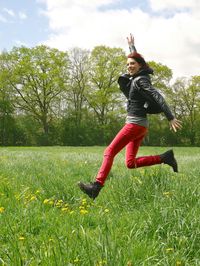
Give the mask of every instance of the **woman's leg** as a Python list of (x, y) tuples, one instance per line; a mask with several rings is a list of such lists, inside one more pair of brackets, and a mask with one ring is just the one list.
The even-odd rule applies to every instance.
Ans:
[(127, 167), (131, 169), (145, 166), (149, 166), (157, 164), (161, 164), (161, 159), (160, 155), (148, 156), (144, 156), (136, 158), (137, 153), (141, 143), (145, 135), (142, 136), (136, 139), (134, 137), (133, 140), (129, 142), (126, 148), (126, 163)]
[(145, 127), (139, 126), (135, 124), (126, 124), (120, 131), (116, 136), (109, 146), (105, 149), (103, 161), (96, 178), (96, 182), (101, 183), (99, 184), (103, 185), (109, 173), (112, 166), (115, 155), (121, 151), (132, 139), (138, 139), (143, 138), (147, 130)]
[(109, 146), (105, 149), (103, 161), (96, 178), (95, 182), (89, 184), (85, 184), (81, 182), (78, 184), (81, 190), (89, 196), (90, 198), (95, 199), (98, 195), (103, 186), (112, 166), (115, 155), (122, 149), (133, 139), (138, 139), (143, 138), (147, 130), (145, 127), (139, 126), (135, 124), (126, 124), (120, 131), (116, 136)]
[(134, 168), (144, 166), (152, 165), (154, 164), (165, 163), (171, 166), (176, 173), (178, 171), (177, 164), (173, 154), (173, 151), (171, 150), (161, 155), (151, 156), (145, 156), (137, 158), (136, 159), (136, 155), (142, 140), (147, 132), (147, 128), (134, 124), (126, 124), (117, 135), (111, 143), (106, 149), (104, 153), (104, 158), (100, 169), (96, 178), (95, 182), (89, 184), (85, 184), (81, 182), (78, 184), (81, 190), (89, 196), (90, 198), (95, 199), (98, 195), (103, 186), (112, 166), (115, 155), (122, 149), (127, 145), (126, 154), (126, 163), (129, 168)]

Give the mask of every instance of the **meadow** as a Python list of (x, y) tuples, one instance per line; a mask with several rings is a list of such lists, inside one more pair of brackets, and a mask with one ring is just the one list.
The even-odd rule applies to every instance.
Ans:
[[(47, 265), (70, 266), (74, 265), (89, 266), (186, 266), (200, 266), (200, 148), (187, 148), (179, 147), (173, 148), (179, 165), (179, 173), (174, 173), (168, 165), (162, 165), (128, 170), (124, 163), (124, 151), (117, 155), (112, 170), (106, 183), (99, 196), (93, 201), (80, 191), (77, 185), (78, 181), (93, 181), (101, 163), (104, 147), (9, 147), (0, 149), (0, 265), (25, 266)], [(162, 147), (140, 147), (139, 155), (159, 154), (168, 149)]]

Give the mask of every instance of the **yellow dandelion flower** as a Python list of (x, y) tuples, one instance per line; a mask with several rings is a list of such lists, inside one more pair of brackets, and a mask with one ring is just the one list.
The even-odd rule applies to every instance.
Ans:
[(82, 205), (88, 204), (87, 203), (87, 199), (83, 198), (85, 199), (82, 199)]
[(25, 237), (21, 236), (17, 239), (19, 239), (21, 241), (25, 240)]
[(0, 207), (0, 213), (2, 213), (6, 210), (5, 209), (4, 207)]
[(45, 199), (43, 202), (44, 204), (48, 204), (49, 203), (49, 199)]
[(169, 197), (173, 195), (173, 193), (169, 191), (165, 192), (163, 192), (163, 194), (164, 196)]
[(97, 262), (96, 266), (100, 266), (107, 265), (107, 261), (106, 260), (102, 260), (98, 262)]
[(48, 204), (50, 205), (54, 205), (54, 201), (53, 200), (49, 200)]
[(20, 198), (20, 195), (15, 195), (15, 197), (19, 202)]
[(166, 252), (171, 252), (175, 250), (172, 248), (166, 248)]
[(80, 213), (84, 215), (88, 213), (88, 211), (84, 209), (82, 209), (81, 208)]
[(79, 263), (80, 261), (77, 257), (75, 260), (74, 258), (74, 263)]
[(64, 207), (60, 210), (64, 212), (65, 212), (69, 210), (67, 207)]
[(35, 195), (32, 195), (30, 199), (30, 201), (33, 201), (37, 199)]

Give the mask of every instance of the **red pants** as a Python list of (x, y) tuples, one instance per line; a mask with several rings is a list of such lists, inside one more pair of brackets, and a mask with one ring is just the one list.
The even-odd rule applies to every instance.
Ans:
[(96, 178), (96, 181), (102, 184), (103, 185), (109, 173), (112, 166), (115, 155), (118, 154), (126, 145), (126, 166), (129, 168), (136, 168), (144, 166), (148, 166), (162, 163), (159, 155), (151, 156), (145, 156), (136, 158), (136, 155), (138, 151), (140, 145), (143, 139), (147, 132), (147, 128), (140, 126), (136, 124), (126, 124), (119, 132), (108, 147), (105, 149), (104, 153), (104, 157), (103, 161)]

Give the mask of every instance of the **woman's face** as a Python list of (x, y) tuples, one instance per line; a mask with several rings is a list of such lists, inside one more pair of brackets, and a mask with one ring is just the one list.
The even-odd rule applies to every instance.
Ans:
[(128, 58), (127, 61), (127, 69), (129, 74), (132, 75), (136, 74), (140, 69), (141, 67), (139, 63), (132, 58)]

